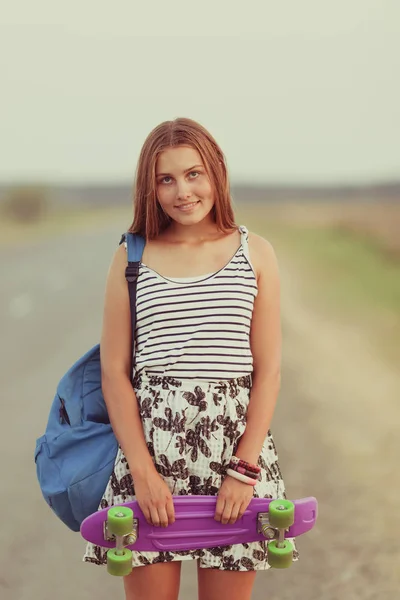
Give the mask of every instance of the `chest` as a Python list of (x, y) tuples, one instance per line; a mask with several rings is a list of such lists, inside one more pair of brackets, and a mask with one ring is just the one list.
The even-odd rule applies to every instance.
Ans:
[(240, 244), (240, 239), (235, 238), (221, 243), (210, 243), (193, 246), (186, 244), (162, 244), (155, 242), (149, 242), (146, 246), (143, 254), (142, 263), (149, 268), (166, 278), (176, 278), (195, 277), (212, 274), (217, 272), (224, 268), (234, 257), (238, 253)]
[(257, 294), (257, 285), (253, 272), (239, 250), (236, 258), (225, 268), (207, 277), (194, 278), (189, 280), (165, 278), (153, 270), (142, 264), (139, 273), (137, 292), (137, 325), (140, 338), (147, 335), (157, 336), (162, 335), (173, 343), (177, 334), (188, 336), (202, 334), (206, 329), (209, 333), (225, 331), (235, 332), (241, 331), (244, 336), (248, 335), (254, 301)]

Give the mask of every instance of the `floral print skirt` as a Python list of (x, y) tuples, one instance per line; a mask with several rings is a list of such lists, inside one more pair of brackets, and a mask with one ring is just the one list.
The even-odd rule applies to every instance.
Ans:
[[(138, 375), (133, 382), (139, 405), (147, 445), (157, 470), (167, 484), (173, 495), (217, 495), (230, 460), (245, 429), (251, 385), (250, 376), (213, 383), (164, 377)], [(200, 567), (236, 571), (265, 570), (269, 568), (266, 542), (262, 541), (183, 552), (133, 552), (133, 567), (163, 562), (199, 559)], [(261, 468), (260, 479), (254, 488), (254, 497), (273, 498), (286, 498), (284, 483), (279, 466), (277, 452), (270, 430), (264, 442), (258, 463)], [(132, 479), (127, 461), (121, 449), (119, 449), (112, 474), (98, 509), (135, 500), (135, 493)], [(83, 561), (99, 565), (106, 565), (106, 549), (88, 542)], [(293, 538), (294, 560), (298, 560), (298, 553)]]

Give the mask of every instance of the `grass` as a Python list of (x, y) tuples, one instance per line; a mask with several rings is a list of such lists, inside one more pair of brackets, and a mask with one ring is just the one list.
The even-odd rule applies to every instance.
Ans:
[(370, 336), (372, 343), (378, 343), (380, 350), (390, 358), (399, 359), (400, 319), (400, 261), (393, 254), (387, 253), (381, 241), (370, 236), (333, 225), (310, 225), (305, 222), (267, 221), (258, 210), (257, 218), (250, 214), (250, 219), (240, 219), (247, 223), (251, 229), (270, 240), (279, 256), (296, 269), (302, 283), (302, 294), (309, 305), (316, 310), (322, 310), (332, 318), (338, 318), (343, 322), (361, 326)]
[(400, 313), (400, 262), (388, 257), (377, 242), (359, 235), (334, 228), (287, 227), (278, 233), (280, 242), (288, 250), (299, 259), (307, 261), (308, 268), (318, 279), (318, 286), (329, 299), (346, 309), (357, 310), (366, 305), (369, 309), (383, 309)]
[(4, 218), (0, 219), (0, 246), (12, 246), (17, 243), (20, 244), (22, 240), (28, 242), (34, 242), (45, 237), (55, 236), (67, 231), (92, 230), (112, 222), (122, 221), (127, 227), (130, 223), (131, 219), (131, 207), (117, 207), (110, 208), (88, 209), (76, 208), (53, 211), (47, 217), (36, 223), (19, 223), (10, 219)]

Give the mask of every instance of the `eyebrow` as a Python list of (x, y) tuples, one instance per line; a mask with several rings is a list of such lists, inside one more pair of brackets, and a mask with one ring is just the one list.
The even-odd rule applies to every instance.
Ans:
[[(200, 167), (203, 168), (203, 165), (199, 164), (197, 165), (195, 165), (185, 170), (184, 173), (187, 173), (195, 169)], [(157, 173), (156, 175), (157, 177), (162, 176), (170, 176), (170, 173)]]

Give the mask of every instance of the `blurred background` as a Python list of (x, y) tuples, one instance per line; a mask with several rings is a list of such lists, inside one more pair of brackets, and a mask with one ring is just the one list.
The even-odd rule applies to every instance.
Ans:
[[(43, 433), (57, 382), (70, 365), (99, 339), (105, 278), (115, 247), (132, 220), (132, 187), (138, 153), (149, 131), (160, 122), (183, 115), (199, 121), (215, 136), (227, 156), (237, 220), (272, 241), (279, 260), (282, 281), (283, 385), (272, 425), (289, 498), (316, 495), (321, 510), (316, 529), (298, 540), (300, 559), (291, 569), (258, 574), (254, 599), (382, 600), (400, 597), (399, 501), (400, 345), (400, 4), (395, 0), (315, 0), (241, 3), (204, 1), (200, 4), (174, 1), (98, 3), (88, 0), (59, 3), (41, 0), (4, 4), (0, 17), (0, 248), (1, 292), (0, 507), (4, 518), (0, 532), (0, 596), (3, 600), (93, 598), (123, 597), (121, 585), (101, 569), (81, 563), (85, 542), (54, 518), (39, 492), (33, 458), (35, 440)], [(181, 598), (197, 598), (195, 565), (184, 565)]]

